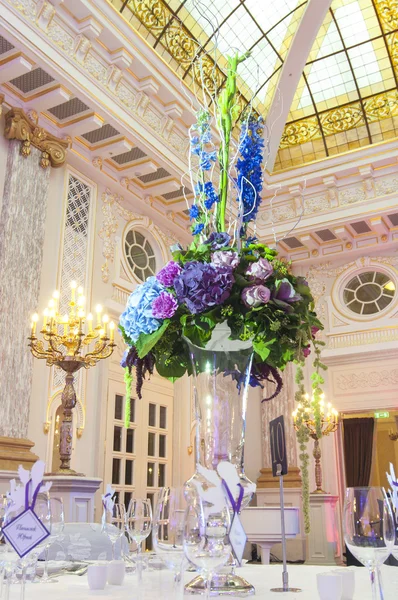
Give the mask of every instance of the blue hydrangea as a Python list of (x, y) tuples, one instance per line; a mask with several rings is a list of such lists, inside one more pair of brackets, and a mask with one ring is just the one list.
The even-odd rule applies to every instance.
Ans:
[(125, 311), (121, 315), (119, 323), (124, 330), (127, 336), (135, 343), (141, 333), (150, 334), (159, 328), (161, 321), (152, 317), (152, 304), (155, 299), (159, 297), (160, 293), (165, 290), (165, 287), (159, 283), (156, 277), (149, 277), (145, 282), (137, 287), (129, 297)]
[(241, 195), (243, 215), (243, 222), (246, 223), (256, 219), (257, 214), (261, 201), (261, 194), (263, 186), (262, 170), (264, 139), (263, 140), (264, 121), (260, 116), (258, 119), (251, 117), (248, 121), (243, 124), (240, 137), (239, 151), (241, 156), (237, 162), (237, 185)]

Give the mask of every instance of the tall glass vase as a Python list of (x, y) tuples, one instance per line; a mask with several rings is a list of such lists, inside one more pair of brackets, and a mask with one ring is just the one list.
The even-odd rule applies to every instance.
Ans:
[[(242, 504), (243, 509), (250, 501), (257, 486), (246, 477), (244, 470), (244, 450), (248, 389), (253, 353), (252, 343), (238, 340), (229, 340), (230, 330), (226, 324), (221, 324), (214, 329), (211, 340), (205, 348), (200, 348), (187, 340), (193, 370), (196, 431), (195, 446), (196, 472), (186, 484), (188, 494), (193, 486), (193, 480), (204, 481), (198, 470), (198, 465), (215, 471), (220, 462), (228, 461), (235, 465), (244, 493)], [(241, 577), (235, 574), (235, 564), (231, 555), (230, 565), (212, 577), (211, 590), (214, 595), (250, 595), (255, 592), (254, 587)], [(199, 575), (186, 586), (186, 592), (204, 594), (204, 579)]]

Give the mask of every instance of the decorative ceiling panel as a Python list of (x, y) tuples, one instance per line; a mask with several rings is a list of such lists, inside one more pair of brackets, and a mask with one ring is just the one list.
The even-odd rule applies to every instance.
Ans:
[(146, 157), (147, 156), (139, 147), (135, 147), (128, 151), (112, 157), (112, 160), (119, 164), (119, 165), (123, 165)]
[(145, 183), (145, 184), (160, 180), (171, 176), (172, 175), (163, 168), (158, 168), (156, 172), (146, 174), (139, 177), (138, 178), (141, 182)]
[(37, 68), (33, 70), (20, 76), (10, 80), (10, 83), (16, 87), (25, 94), (26, 94), (41, 87), (53, 82), (54, 78), (52, 77), (41, 68)]
[(55, 116), (59, 121), (70, 118), (85, 111), (89, 110), (89, 107), (76, 97), (68, 101), (49, 109), (49, 112)]
[(100, 142), (104, 140), (115, 136), (121, 133), (117, 130), (110, 124), (105, 125), (92, 131), (86, 133), (81, 136), (86, 139), (90, 144), (95, 144)]
[(10, 42), (0, 35), (0, 55), (4, 54), (8, 52), (13, 49), (14, 49), (14, 47)]

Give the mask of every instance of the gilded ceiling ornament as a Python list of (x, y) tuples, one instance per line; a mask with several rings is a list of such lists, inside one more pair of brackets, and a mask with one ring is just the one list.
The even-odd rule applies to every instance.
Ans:
[(389, 33), (387, 32), (392, 31), (398, 29), (398, 0), (374, 0), (374, 4), (379, 17), (383, 27), (384, 32)]
[(42, 156), (39, 164), (44, 168), (51, 166), (55, 168), (62, 166), (66, 159), (66, 152), (69, 146), (68, 142), (56, 137), (49, 133), (43, 128), (37, 126), (22, 109), (17, 108), (13, 108), (5, 114), (5, 126), (4, 135), (6, 139), (11, 140), (16, 139), (22, 141), (21, 154), (26, 157), (30, 155), (31, 151), (31, 145), (42, 151)]
[(280, 144), (280, 149), (305, 143), (313, 139), (318, 139), (321, 137), (321, 133), (318, 121), (316, 117), (311, 117), (307, 119), (287, 124), (284, 129)]
[(359, 125), (364, 124), (364, 117), (359, 104), (355, 105), (337, 108), (322, 114), (320, 116), (322, 127), (325, 135), (329, 135), (351, 129)]
[[(365, 114), (370, 122), (398, 115), (398, 90), (393, 91), (380, 94), (364, 101)], [(398, 59), (398, 53), (396, 58)], [(397, 50), (398, 52), (398, 45)], [(397, 64), (398, 67), (398, 60)]]

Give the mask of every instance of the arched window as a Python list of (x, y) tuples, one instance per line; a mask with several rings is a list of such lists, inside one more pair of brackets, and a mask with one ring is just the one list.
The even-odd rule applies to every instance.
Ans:
[(152, 243), (139, 231), (135, 229), (131, 229), (126, 232), (124, 243), (124, 251), (126, 260), (134, 276), (141, 282), (145, 281), (149, 277), (155, 275), (157, 269), (155, 252)]
[(396, 287), (395, 283), (390, 276), (383, 272), (375, 270), (367, 270), (353, 276), (344, 284), (343, 289), (342, 298), (346, 308), (350, 311), (358, 315), (374, 315), (383, 311), (390, 305), (394, 298), (396, 293)]

